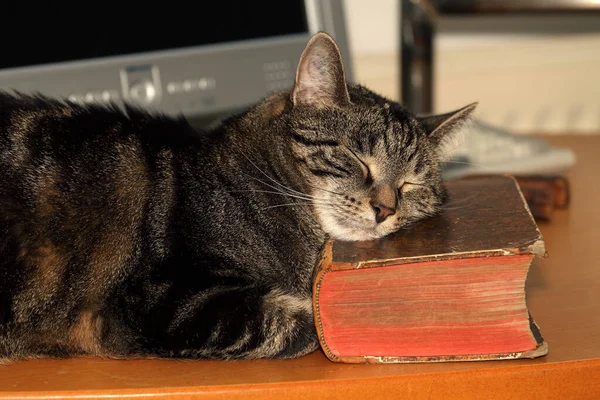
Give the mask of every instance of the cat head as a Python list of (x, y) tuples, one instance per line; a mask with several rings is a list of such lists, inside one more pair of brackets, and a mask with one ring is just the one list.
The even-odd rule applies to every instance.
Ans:
[(382, 237), (409, 223), (437, 213), (443, 202), (445, 193), (441, 178), (439, 165), (455, 141), (461, 125), (467, 120), (477, 105), (473, 104), (447, 114), (417, 117), (397, 103), (380, 96), (361, 86), (347, 84), (340, 52), (333, 39), (325, 33), (318, 33), (310, 40), (300, 58), (291, 95), (290, 144), (297, 168), (306, 180), (306, 187), (314, 203), (314, 212), (323, 230), (333, 238), (343, 240), (367, 240)]

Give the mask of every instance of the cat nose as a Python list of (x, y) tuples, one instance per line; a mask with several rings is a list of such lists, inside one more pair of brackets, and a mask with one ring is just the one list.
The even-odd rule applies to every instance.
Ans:
[(370, 203), (375, 213), (375, 218), (377, 223), (380, 223), (396, 212), (396, 209), (388, 206), (380, 202), (375, 200), (371, 200)]

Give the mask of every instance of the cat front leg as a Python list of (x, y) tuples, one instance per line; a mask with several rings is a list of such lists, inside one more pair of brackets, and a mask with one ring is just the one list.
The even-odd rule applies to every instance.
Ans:
[(313, 320), (311, 299), (310, 294), (303, 295), (287, 293), (278, 289), (268, 289), (253, 287), (216, 287), (191, 296), (180, 304), (173, 316), (166, 331), (154, 340), (146, 342), (152, 345), (145, 350), (160, 357), (214, 359), (232, 360), (237, 359), (285, 358), (295, 358), (312, 352), (318, 348), (318, 340)]

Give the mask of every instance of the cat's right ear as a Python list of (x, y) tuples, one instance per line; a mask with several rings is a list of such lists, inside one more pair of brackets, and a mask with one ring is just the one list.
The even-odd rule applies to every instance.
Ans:
[(328, 34), (320, 32), (313, 36), (308, 43), (300, 58), (291, 97), (293, 104), (298, 105), (302, 104), (320, 107), (327, 106), (342, 106), (350, 103), (341, 54), (334, 40)]

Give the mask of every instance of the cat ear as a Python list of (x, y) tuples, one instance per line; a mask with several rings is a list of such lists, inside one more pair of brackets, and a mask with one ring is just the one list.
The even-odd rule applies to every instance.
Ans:
[(320, 32), (316, 34), (311, 38), (301, 56), (296, 73), (295, 81), (291, 96), (292, 102), (296, 105), (302, 104), (318, 106), (344, 105), (350, 103), (341, 54), (334, 40), (328, 34)]
[(439, 149), (439, 153), (442, 158), (446, 157), (448, 153), (458, 146), (462, 138), (460, 134), (461, 128), (471, 119), (471, 115), (477, 106), (476, 102), (457, 110), (443, 114), (417, 117), (417, 119), (425, 131), (431, 142)]

